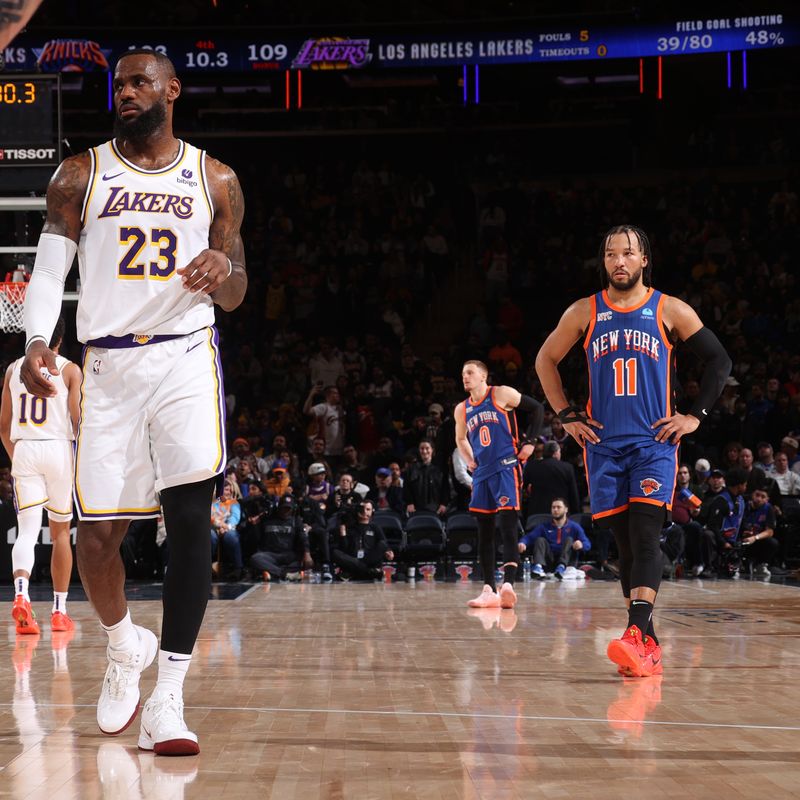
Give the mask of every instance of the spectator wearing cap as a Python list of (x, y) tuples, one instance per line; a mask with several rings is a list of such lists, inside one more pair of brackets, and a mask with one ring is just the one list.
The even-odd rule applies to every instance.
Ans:
[(710, 487), (720, 484), (722, 488), (704, 501), (701, 514), (704, 526), (698, 539), (687, 539), (686, 546), (687, 557), (693, 566), (692, 574), (696, 577), (716, 567), (723, 550), (731, 550), (737, 541), (745, 509), (744, 494), (746, 490), (747, 474), (739, 468), (735, 468), (724, 474), (719, 470), (712, 470), (709, 480)]
[(792, 471), (800, 474), (800, 456), (798, 456), (798, 451), (800, 444), (794, 436), (785, 436), (781, 441), (781, 451), (787, 455), (789, 467)]
[(250, 461), (251, 465), (251, 472), (255, 474), (256, 478), (263, 477), (267, 473), (269, 466), (265, 459), (257, 457), (251, 450), (251, 446), (249, 440), (244, 437), (236, 437), (232, 443), (232, 448), (234, 455), (228, 462), (227, 466), (235, 469), (241, 460), (246, 459)]
[(736, 402), (739, 396), (739, 391), (740, 383), (735, 377), (729, 376), (725, 381), (722, 394), (718, 401), (718, 406), (722, 409), (725, 414), (732, 415), (735, 413), (735, 408)]
[(308, 483), (306, 487), (305, 494), (318, 503), (323, 513), (327, 516), (329, 511), (332, 507), (333, 490), (334, 486), (325, 478), (329, 474), (325, 464), (321, 462), (314, 462), (307, 469)]
[(553, 500), (557, 497), (566, 498), (568, 508), (581, 509), (574, 467), (561, 461), (561, 447), (556, 441), (547, 441), (544, 446), (542, 460), (528, 460), (523, 471), (523, 491), (527, 499), (526, 517), (535, 514), (550, 514)]
[(262, 529), (262, 536), (257, 550), (250, 560), (250, 567), (254, 574), (260, 575), (267, 581), (287, 579), (300, 579), (300, 569), (312, 569), (313, 565), (307, 528), (301, 516), (296, 513), (296, 500), (290, 495), (285, 495), (279, 501), (273, 512), (267, 516)]
[(380, 467), (375, 471), (374, 484), (366, 497), (373, 503), (374, 510), (391, 510), (402, 516), (404, 515), (403, 491), (401, 487), (392, 486), (392, 473), (388, 467)]
[(425, 437), (435, 443), (444, 418), (444, 407), (439, 403), (431, 403), (428, 408), (428, 416)]
[(780, 451), (775, 455), (774, 462), (774, 470), (771, 474), (771, 478), (775, 481), (780, 492), (781, 497), (794, 496), (800, 495), (800, 475), (789, 468), (789, 463), (787, 453)]
[(768, 441), (760, 441), (757, 446), (758, 461), (755, 464), (764, 471), (766, 475), (771, 476), (774, 471), (775, 467), (774, 451), (772, 446)]
[(265, 477), (263, 483), (267, 494), (279, 498), (291, 493), (291, 480), (287, 462), (281, 459), (275, 461)]
[(700, 458), (696, 460), (694, 467), (694, 484), (699, 490), (694, 493), (703, 498), (708, 489), (708, 480), (711, 470), (711, 465), (708, 459), (704, 458)]

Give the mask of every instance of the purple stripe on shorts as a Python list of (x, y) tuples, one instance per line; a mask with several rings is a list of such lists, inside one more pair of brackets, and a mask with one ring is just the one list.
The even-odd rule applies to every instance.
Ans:
[(191, 332), (186, 334), (169, 334), (159, 335), (137, 334), (129, 334), (122, 336), (108, 336), (88, 341), (87, 346), (98, 347), (112, 349), (138, 347), (171, 340), (185, 336), (191, 335)]
[(215, 354), (215, 365), (219, 386), (218, 405), (220, 425), (219, 434), (219, 442), (221, 455), (220, 459), (214, 468), (214, 472), (222, 472), (227, 461), (226, 456), (226, 413), (225, 398), (223, 374), (219, 346), (219, 332), (215, 326), (211, 326), (212, 336), (212, 348)]

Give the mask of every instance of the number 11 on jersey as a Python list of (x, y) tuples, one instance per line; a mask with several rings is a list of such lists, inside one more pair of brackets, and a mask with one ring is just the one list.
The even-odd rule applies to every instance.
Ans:
[(636, 358), (627, 358), (629, 359), (618, 358), (613, 361), (612, 366), (614, 373), (615, 396), (637, 396), (637, 362)]

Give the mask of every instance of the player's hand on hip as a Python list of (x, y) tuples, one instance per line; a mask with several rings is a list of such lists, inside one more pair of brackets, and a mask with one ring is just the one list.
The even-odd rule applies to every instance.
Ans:
[(185, 267), (180, 268), (176, 271), (181, 277), (183, 288), (191, 292), (202, 292), (206, 294), (211, 294), (230, 276), (232, 269), (231, 263), (226, 255), (222, 251), (211, 249), (205, 249), (189, 262)]
[(48, 372), (52, 375), (58, 375), (59, 371), (56, 364), (56, 356), (43, 340), (36, 339), (29, 347), (20, 370), (20, 376), (27, 390), (33, 395), (39, 397), (54, 397), (58, 392), (46, 373)]
[(600, 438), (593, 428), (602, 429), (603, 425), (598, 421), (591, 418), (587, 418), (585, 423), (580, 421), (564, 423), (564, 428), (578, 443), (581, 447), (585, 447), (587, 441), (596, 444), (600, 442)]
[(525, 464), (530, 457), (534, 451), (534, 445), (530, 443), (526, 443), (521, 447), (517, 456), (518, 460), (520, 464)]
[(656, 441), (663, 442), (669, 442), (673, 444), (678, 444), (682, 436), (697, 429), (699, 425), (699, 421), (695, 416), (677, 413), (669, 417), (661, 418), (652, 425), (652, 429), (659, 429), (655, 437)]

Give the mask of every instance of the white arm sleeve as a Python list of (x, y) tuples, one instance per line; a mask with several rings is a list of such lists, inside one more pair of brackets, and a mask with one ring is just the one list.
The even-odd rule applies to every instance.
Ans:
[(452, 454), (452, 461), (456, 480), (467, 488), (471, 488), (473, 483), (473, 478), (469, 473), (460, 452), (457, 447)]
[(61, 235), (42, 233), (39, 239), (33, 273), (26, 292), (23, 318), (26, 334), (26, 350), (31, 342), (36, 339), (42, 339), (48, 346), (60, 312), (65, 280), (71, 268), (77, 249), (77, 243)]

